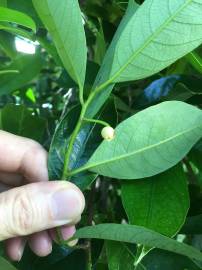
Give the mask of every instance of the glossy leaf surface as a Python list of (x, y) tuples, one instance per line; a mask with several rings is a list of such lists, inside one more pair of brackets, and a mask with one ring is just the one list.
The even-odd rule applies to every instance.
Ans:
[(202, 136), (202, 114), (201, 110), (182, 102), (173, 101), (171, 102), (164, 102), (158, 105), (146, 109), (122, 122), (115, 130), (115, 138), (111, 141), (104, 141), (97, 149), (87, 164), (83, 169), (87, 169), (102, 175), (122, 179), (135, 179), (152, 176), (172, 167), (180, 161), (189, 151), (192, 147)]
[(188, 257), (194, 259), (202, 261), (202, 253), (198, 250), (190, 246), (176, 241), (172, 239), (150, 230), (140, 226), (131, 225), (109, 224), (100, 224), (100, 225), (85, 227), (78, 230), (74, 236), (76, 238), (90, 238), (103, 239), (117, 241), (142, 244), (146, 246), (155, 247), (165, 250), (180, 254)]

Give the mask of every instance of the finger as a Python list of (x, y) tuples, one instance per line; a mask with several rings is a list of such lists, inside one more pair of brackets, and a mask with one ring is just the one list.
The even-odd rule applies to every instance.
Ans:
[[(69, 225), (64, 225), (57, 229), (60, 230), (61, 235), (63, 239), (63, 240), (67, 240), (69, 239), (75, 234), (76, 230), (75, 226), (73, 225), (67, 226)], [(50, 229), (49, 232), (52, 239), (53, 240), (56, 242), (58, 241), (58, 234), (56, 230), (56, 228), (52, 229)]]
[[(76, 227), (74, 226), (70, 226), (72, 227), (65, 225), (67, 226), (62, 226), (61, 230), (62, 236), (64, 240), (68, 240), (74, 235), (76, 231)], [(69, 246), (72, 247), (74, 246), (78, 243), (78, 239), (75, 239), (69, 242), (68, 243)]]
[(52, 252), (52, 241), (47, 231), (42, 231), (44, 232), (39, 232), (34, 234), (29, 237), (29, 245), (32, 251), (37, 255), (41, 257), (44, 257), (48, 255)]
[(83, 195), (79, 189), (76, 186), (69, 182), (63, 181), (56, 181), (54, 182), (44, 182), (31, 184), (9, 190), (0, 194), (0, 240), (2, 240), (18, 236), (27, 235), (55, 227), (71, 223), (80, 216), (84, 208), (85, 203)]
[(14, 237), (16, 238), (9, 239), (5, 241), (5, 250), (7, 255), (11, 260), (16, 261), (20, 261), (22, 257), (24, 250), (26, 242), (26, 239), (23, 237)]
[(23, 184), (24, 178), (22, 175), (16, 173), (0, 172), (0, 182), (11, 186), (15, 187), (19, 186)]
[(32, 140), (14, 135), (0, 130), (0, 171), (8, 172), (13, 173), (19, 173), (23, 175), (27, 179), (31, 182), (36, 181), (44, 181), (48, 180), (47, 163), (47, 154), (40, 144)]

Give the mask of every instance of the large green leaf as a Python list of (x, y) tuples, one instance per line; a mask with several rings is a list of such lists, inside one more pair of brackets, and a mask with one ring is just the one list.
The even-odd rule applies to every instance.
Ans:
[[(115, 50), (111, 51), (110, 57), (111, 67), (104, 72), (109, 72), (109, 80), (112, 82), (117, 82), (141, 79), (149, 76), (163, 69), (191, 51), (202, 43), (202, 16), (200, 16), (202, 9), (202, 1), (184, 0), (168, 0), (164, 1), (152, 0), (146, 0), (138, 9), (136, 13), (128, 19), (128, 21), (117, 42)], [(103, 64), (104, 65), (110, 60), (106, 58)]]
[(85, 76), (87, 53), (85, 35), (82, 21), (81, 12), (77, 0), (61, 0), (58, 4), (58, 0), (32, 0), (33, 3), (36, 10), (44, 24), (50, 33), (52, 37), (56, 47), (59, 55), (66, 69), (70, 75), (78, 84), (82, 88), (84, 84)]
[(106, 241), (106, 251), (108, 260), (108, 264), (109, 270), (134, 270), (134, 263), (135, 259), (133, 254), (125, 244), (123, 243), (112, 241)]
[(13, 61), (10, 65), (5, 68), (5, 70), (9, 69), (10, 70), (17, 70), (20, 72), (17, 74), (8, 74), (0, 75), (0, 95), (7, 94), (9, 94), (16, 90), (18, 90), (34, 79), (39, 73), (42, 68), (43, 64), (43, 59), (42, 59), (40, 54), (37, 54), (33, 55), (20, 55), (16, 58)]
[[(107, 52), (105, 56), (104, 61), (101, 67), (100, 71), (99, 71), (94, 84), (94, 88), (98, 85), (108, 80), (109, 76), (109, 71), (111, 67), (112, 63), (112, 61), (111, 56), (116, 47), (116, 45), (122, 32), (126, 26), (131, 17), (134, 16), (134, 15), (137, 10), (139, 6), (132, 0), (130, 0), (129, 3), (128, 8), (125, 15), (122, 20), (118, 28)], [(100, 92), (99, 94), (95, 95), (95, 96), (87, 110), (86, 115), (86, 117), (91, 118), (89, 117), (93, 118), (107, 99), (109, 96), (115, 84), (111, 84)]]
[(188, 152), (195, 143), (199, 140), (202, 135), (202, 112), (198, 108), (179, 101), (170, 101), (156, 105), (142, 111), (122, 122), (115, 130), (115, 138), (110, 141), (104, 141), (97, 149), (87, 164), (79, 170), (73, 172), (73, 174), (86, 169), (108, 177), (124, 179), (137, 179), (152, 176), (164, 171), (178, 163)]
[(179, 230), (184, 223), (189, 207), (189, 196), (187, 186), (187, 178), (180, 164), (163, 173), (145, 180), (129, 181), (123, 181), (122, 184), (122, 194), (121, 194), (123, 205), (126, 211), (128, 217), (131, 224), (143, 226), (168, 236), (174, 236)]
[(76, 238), (90, 238), (111, 240), (115, 241), (133, 243), (141, 244), (145, 246), (155, 247), (158, 248), (180, 254), (188, 257), (194, 259), (202, 261), (202, 253), (198, 250), (186, 244), (178, 242), (177, 241), (162, 235), (158, 233), (140, 226), (131, 225), (123, 224), (99, 224), (101, 225), (90, 226), (79, 229), (74, 236)]
[(114, 83), (118, 82), (142, 79), (156, 73), (165, 68), (197, 47), (202, 43), (202, 16), (200, 15), (202, 11), (202, 0), (195, 1), (193, 0), (166, 0), (162, 1), (156, 0), (146, 0), (138, 9), (136, 4), (131, 0), (128, 9), (106, 54), (102, 65), (94, 86), (95, 89), (101, 85), (103, 89), (95, 98), (92, 102), (88, 112), (91, 118), (105, 101), (112, 90)]
[(25, 27), (29, 28), (35, 32), (36, 32), (36, 26), (34, 21), (27, 15), (21, 12), (10, 9), (4, 7), (0, 7), (0, 21), (3, 22), (10, 22), (18, 24)]
[(8, 132), (18, 135), (30, 138), (35, 140), (41, 142), (44, 134), (45, 128), (45, 120), (37, 116), (32, 114), (32, 111), (30, 111), (23, 105), (19, 105), (9, 104), (4, 107), (4, 108), (0, 110), (0, 129), (2, 129)]

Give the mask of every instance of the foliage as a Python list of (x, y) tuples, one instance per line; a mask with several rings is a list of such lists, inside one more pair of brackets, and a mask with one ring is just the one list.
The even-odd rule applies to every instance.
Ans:
[[(201, 46), (202, 40), (202, 0), (153, 0), (121, 2), (117, 0), (87, 0), (78, 2), (77, 0), (19, 0), (0, 0), (0, 128), (9, 132), (34, 139), (40, 142), (49, 151), (48, 164), (50, 180), (64, 180), (71, 181), (81, 188), (85, 195), (87, 205), (75, 237), (80, 239), (79, 244), (72, 249), (65, 245), (54, 244), (52, 254), (45, 258), (39, 258), (26, 247), (22, 260), (18, 263), (11, 263), (1, 256), (0, 265), (2, 269), (35, 270), (68, 269), (125, 270), (182, 269), (197, 270), (202, 269), (202, 254), (195, 246), (196, 235), (202, 233), (202, 165), (201, 161), (202, 145), (202, 101), (201, 97), (202, 69)], [(31, 56), (16, 50), (19, 39), (37, 50)], [(111, 140), (103, 140), (101, 133), (104, 126), (111, 126), (116, 130)]]

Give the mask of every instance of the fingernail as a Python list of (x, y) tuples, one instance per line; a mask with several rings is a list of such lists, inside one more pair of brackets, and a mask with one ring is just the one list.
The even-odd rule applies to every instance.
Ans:
[(64, 189), (56, 192), (52, 197), (52, 207), (54, 218), (55, 221), (57, 225), (61, 225), (66, 224), (73, 221), (77, 216), (81, 215), (81, 214), (83, 210), (83, 204), (81, 196), (77, 191), (73, 189), (69, 189), (65, 190)]
[(76, 230), (75, 226), (69, 226), (71, 227), (64, 226), (66, 227), (61, 227), (61, 231), (63, 239), (66, 240), (70, 239), (74, 234), (75, 234)]

